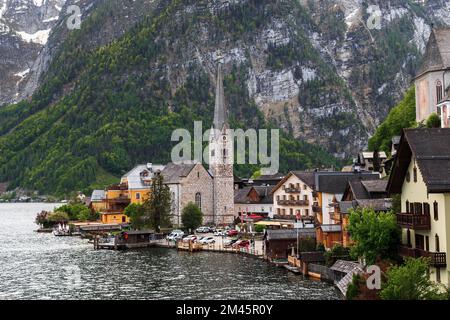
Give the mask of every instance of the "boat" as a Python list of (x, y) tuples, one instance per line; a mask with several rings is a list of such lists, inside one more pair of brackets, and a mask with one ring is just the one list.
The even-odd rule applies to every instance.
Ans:
[(54, 228), (52, 233), (53, 233), (54, 236), (71, 236), (71, 234), (70, 229), (68, 225), (64, 223), (59, 223), (57, 227)]

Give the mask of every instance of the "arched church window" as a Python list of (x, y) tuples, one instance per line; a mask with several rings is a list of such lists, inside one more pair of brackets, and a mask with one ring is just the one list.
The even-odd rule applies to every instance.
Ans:
[(443, 92), (442, 88), (443, 89), (441, 81), (438, 80), (436, 83), (436, 91), (437, 103), (441, 102), (443, 98)]
[(199, 193), (196, 193), (195, 197), (195, 201), (196, 205), (200, 208), (201, 211), (202, 200), (201, 197), (201, 193), (197, 192)]

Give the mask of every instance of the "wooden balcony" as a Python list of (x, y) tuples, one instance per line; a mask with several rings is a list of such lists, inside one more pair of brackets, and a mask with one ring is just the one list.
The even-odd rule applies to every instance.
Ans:
[(106, 199), (106, 202), (109, 204), (128, 204), (132, 201), (126, 196), (122, 196), (120, 197), (114, 198), (110, 198)]
[(278, 205), (283, 206), (307, 206), (309, 205), (309, 201), (307, 200), (279, 200), (277, 201)]
[(412, 248), (405, 246), (400, 246), (399, 248), (399, 252), (400, 256), (407, 257), (417, 258), (422, 257), (429, 258), (430, 260), (430, 265), (434, 267), (446, 267), (447, 263), (446, 262), (446, 253), (444, 252), (431, 252), (416, 248)]
[(285, 192), (288, 193), (300, 193), (301, 191), (301, 189), (299, 188), (285, 188)]
[(416, 230), (430, 230), (431, 228), (431, 221), (430, 214), (418, 214), (402, 213), (398, 213), (397, 216), (397, 222), (401, 227)]

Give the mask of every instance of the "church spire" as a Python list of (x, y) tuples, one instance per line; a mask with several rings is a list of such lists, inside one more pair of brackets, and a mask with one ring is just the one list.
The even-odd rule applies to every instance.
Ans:
[(223, 83), (222, 64), (220, 60), (218, 64), (218, 69), (216, 89), (215, 111), (214, 112), (214, 129), (218, 130), (222, 130), (225, 123), (227, 123), (227, 114), (225, 105), (224, 92)]

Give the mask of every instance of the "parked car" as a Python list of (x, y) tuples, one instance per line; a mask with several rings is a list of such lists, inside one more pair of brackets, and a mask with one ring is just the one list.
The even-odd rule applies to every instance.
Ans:
[(191, 242), (196, 242), (197, 238), (197, 236), (193, 235), (189, 235), (185, 237), (184, 237), (182, 241), (184, 242), (188, 242), (193, 241)]
[(201, 227), (200, 227), (196, 229), (196, 232), (199, 233), (209, 233), (210, 231), (209, 227), (203, 227), (205, 226)]
[(204, 244), (211, 244), (215, 243), (215, 239), (212, 237), (203, 237), (202, 239), (198, 241), (199, 243)]
[(224, 230), (220, 229), (216, 229), (215, 233), (214, 231), (214, 236), (225, 236), (226, 234), (226, 232)]
[(226, 239), (225, 241), (224, 239), (223, 245), (225, 248), (230, 247), (239, 240), (237, 239)]
[(238, 235), (238, 231), (234, 229), (229, 230), (227, 232), (227, 236), (231, 237), (236, 236)]
[(175, 241), (180, 239), (184, 236), (184, 232), (181, 230), (174, 230), (165, 238), (170, 241)]
[(239, 240), (235, 242), (232, 246), (234, 248), (241, 248), (248, 247), (250, 244), (251, 243), (247, 240)]

